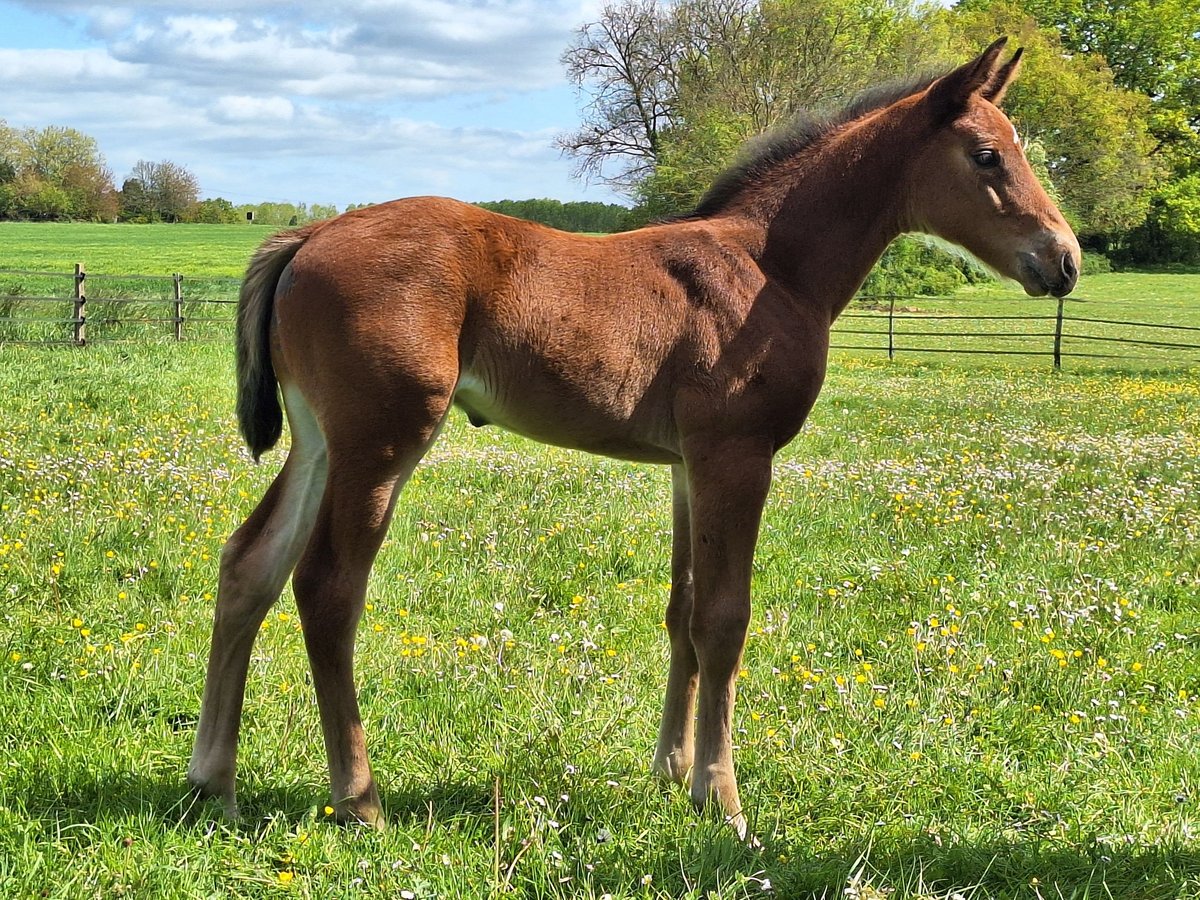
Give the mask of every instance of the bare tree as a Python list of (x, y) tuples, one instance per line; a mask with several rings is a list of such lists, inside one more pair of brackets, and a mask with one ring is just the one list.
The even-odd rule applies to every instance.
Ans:
[(574, 42), (561, 57), (570, 80), (578, 87), (588, 86), (592, 97), (584, 110), (582, 127), (559, 137), (556, 144), (577, 160), (577, 176), (596, 177), (626, 191), (653, 169), (661, 132), (671, 124), (677, 95), (677, 71), (679, 45), (672, 14), (654, 0), (627, 0), (621, 4), (605, 6), (599, 21), (580, 27)]
[(867, 83), (911, 71), (915, 60), (929, 57), (932, 43), (920, 22), (925, 10), (913, 0), (680, 0), (674, 4), (652, 0), (623, 0), (605, 7), (599, 21), (583, 26), (562, 58), (570, 80), (590, 95), (579, 130), (560, 136), (557, 144), (577, 161), (577, 175), (598, 178), (631, 193), (662, 159), (664, 146), (716, 117), (739, 139), (753, 135), (804, 109), (837, 104)]

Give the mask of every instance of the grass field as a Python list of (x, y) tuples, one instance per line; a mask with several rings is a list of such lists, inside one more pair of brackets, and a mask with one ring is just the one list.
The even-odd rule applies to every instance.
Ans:
[(407, 490), (375, 571), (357, 655), (364, 719), (391, 827), (384, 835), (334, 824), (325, 812), (325, 759), (294, 605), (287, 594), (263, 624), (252, 665), (240, 763), (242, 822), (230, 824), (184, 789), (212, 617), (218, 548), (278, 471), (280, 451), (252, 466), (236, 439), (228, 346), (147, 344), (73, 349), (0, 347), (0, 697), (0, 897), (390, 897), (735, 898), (1200, 898), (1200, 384), (1193, 374), (1055, 374), (1039, 369), (881, 362), (837, 356), (811, 422), (780, 458), (755, 570), (755, 609), (736, 718), (740, 780), (763, 851), (750, 850), (648, 774), (667, 655), (662, 619), (668, 573), (668, 473), (549, 449), (455, 418)]
[(168, 276), (176, 271), (191, 276), (218, 276), (241, 277), (251, 253), (268, 236), (279, 229), (268, 226), (245, 224), (223, 226), (188, 224), (133, 225), (121, 224), (0, 222), (0, 269), (73, 272), (75, 263), (84, 262), (89, 272), (111, 275), (147, 274)]

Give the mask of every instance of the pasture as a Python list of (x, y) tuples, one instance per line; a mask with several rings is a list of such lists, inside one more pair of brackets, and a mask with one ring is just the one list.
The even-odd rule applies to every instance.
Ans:
[(356, 656), (363, 712), (390, 827), (384, 834), (336, 825), (326, 812), (324, 751), (295, 609), (287, 593), (262, 626), (252, 664), (240, 758), (241, 822), (223, 822), (217, 804), (192, 798), (183, 784), (200, 698), (220, 546), (277, 472), (280, 450), (253, 466), (236, 438), (229, 346), (147, 344), (69, 349), (0, 347), (0, 695), (0, 895), (62, 897), (332, 896), (467, 897), (1157, 898), (1200, 897), (1200, 384), (1193, 373), (1093, 374), (991, 365), (875, 361), (838, 355), (809, 424), (779, 458), (756, 563), (754, 612), (736, 716), (740, 784), (762, 852), (745, 848), (716, 820), (695, 816), (683, 791), (663, 789), (648, 772), (666, 671), (665, 605), (670, 525), (668, 472), (539, 447), (492, 429), (473, 429), (457, 414), (405, 493), (375, 571)]

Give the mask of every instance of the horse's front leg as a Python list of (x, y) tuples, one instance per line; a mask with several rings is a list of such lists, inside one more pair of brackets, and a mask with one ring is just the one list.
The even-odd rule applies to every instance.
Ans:
[(694, 715), (698, 676), (698, 664), (690, 633), (693, 599), (693, 584), (690, 511), (686, 471), (681, 464), (672, 466), (673, 507), (673, 533), (670, 598), (665, 617), (670, 641), (671, 653), (669, 674), (657, 746), (652, 767), (655, 772), (666, 780), (682, 784), (690, 776), (694, 754)]
[(738, 793), (733, 760), (732, 719), (735, 697), (735, 686), (750, 617), (750, 593), (752, 562), (763, 506), (770, 486), (772, 449), (768, 442), (756, 439), (726, 439), (722, 441), (692, 441), (684, 448), (689, 490), (694, 587), (694, 598), (689, 633), (698, 664), (699, 694), (696, 745), (691, 795), (698, 808), (715, 799), (726, 819), (744, 840), (747, 836), (747, 822)]

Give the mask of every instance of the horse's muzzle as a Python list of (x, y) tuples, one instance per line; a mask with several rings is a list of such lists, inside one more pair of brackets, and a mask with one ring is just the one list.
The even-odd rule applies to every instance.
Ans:
[(1032, 296), (1042, 296), (1049, 294), (1059, 298), (1065, 296), (1073, 290), (1078, 280), (1079, 270), (1078, 249), (1057, 250), (1053, 254), (1044, 255), (1032, 253), (1023, 254), (1021, 262), (1022, 284), (1026, 292)]

